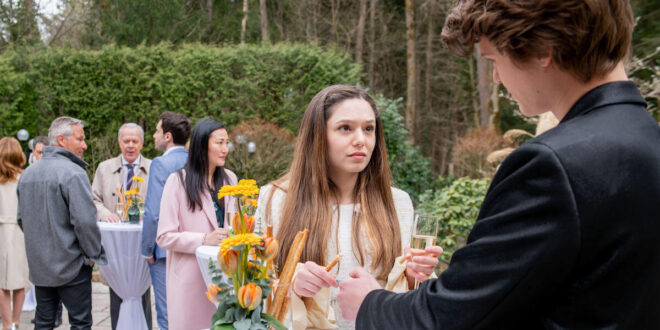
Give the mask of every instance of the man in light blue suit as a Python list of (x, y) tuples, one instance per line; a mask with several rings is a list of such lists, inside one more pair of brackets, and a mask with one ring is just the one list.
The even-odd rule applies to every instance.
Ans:
[(143, 216), (142, 247), (142, 254), (146, 259), (149, 265), (155, 296), (158, 326), (163, 330), (168, 330), (166, 287), (166, 251), (160, 248), (155, 241), (157, 232), (161, 199), (164, 186), (169, 175), (183, 167), (187, 161), (188, 153), (184, 147), (190, 133), (190, 122), (184, 115), (172, 112), (165, 112), (161, 115), (154, 134), (155, 150), (164, 151), (163, 155), (152, 160), (150, 171), (147, 191), (145, 212)]

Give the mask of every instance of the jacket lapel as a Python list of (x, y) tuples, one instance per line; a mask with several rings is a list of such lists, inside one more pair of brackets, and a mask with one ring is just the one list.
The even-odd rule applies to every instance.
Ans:
[(214, 229), (217, 229), (218, 227), (217, 221), (215, 213), (215, 208), (212, 202), (211, 197), (209, 192), (205, 190), (202, 196), (203, 212), (206, 216), (207, 219)]

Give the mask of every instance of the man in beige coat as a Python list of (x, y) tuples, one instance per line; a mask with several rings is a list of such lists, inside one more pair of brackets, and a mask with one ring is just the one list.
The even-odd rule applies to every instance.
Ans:
[[(119, 216), (114, 212), (119, 199), (118, 189), (124, 188), (125, 191), (134, 188), (137, 182), (132, 180), (132, 176), (138, 176), (143, 179), (145, 183), (139, 183), (140, 189), (140, 196), (144, 200), (146, 196), (151, 160), (140, 154), (144, 140), (144, 132), (141, 126), (134, 123), (126, 123), (121, 126), (118, 133), (118, 141), (121, 151), (121, 155), (101, 162), (97, 168), (92, 185), (93, 196), (97, 211), (97, 221), (120, 222)], [(112, 329), (116, 329), (120, 306), (122, 300), (110, 287), (110, 304)], [(153, 328), (152, 323), (150, 297), (150, 289), (148, 289), (142, 297), (142, 305), (149, 329)]]

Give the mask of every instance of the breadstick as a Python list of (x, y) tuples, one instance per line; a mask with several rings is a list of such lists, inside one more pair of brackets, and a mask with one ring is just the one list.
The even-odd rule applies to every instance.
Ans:
[(339, 253), (325, 268), (325, 270), (329, 272), (340, 260), (342, 255)]
[(289, 306), (290, 302), (290, 298), (289, 296), (285, 296), (283, 300), (281, 308), (279, 314), (279, 316), (277, 317), (280, 322), (284, 322), (284, 320), (288, 311)]
[(306, 240), (308, 236), (309, 230), (305, 229), (304, 231), (298, 233), (295, 238), (288, 255), (286, 261), (279, 278), (278, 289), (274, 296), (273, 305), (274, 310), (271, 310), (271, 315), (276, 316), (281, 315), (281, 311), (284, 303), (285, 298), (289, 290), (288, 289), (295, 271), (296, 266), (300, 259), (300, 257), (305, 246)]

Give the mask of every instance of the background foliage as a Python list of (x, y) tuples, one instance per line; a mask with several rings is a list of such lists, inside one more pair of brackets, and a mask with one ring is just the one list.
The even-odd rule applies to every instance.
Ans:
[(447, 266), (454, 252), (459, 248), (465, 244), (468, 235), (478, 215), (482, 203), (490, 183), (490, 179), (472, 179), (467, 177), (463, 177), (455, 180), (445, 187), (435, 192), (428, 191), (420, 196), (420, 201), (417, 208), (418, 212), (429, 215), (435, 215), (439, 217), (437, 241), (437, 245), (442, 246), (444, 250), (440, 258), (442, 268)]
[(0, 57), (0, 135), (15, 136), (18, 129), (25, 128), (34, 136), (47, 133), (48, 126), (55, 117), (66, 115), (86, 120), (90, 150), (85, 157), (95, 168), (98, 162), (120, 153), (116, 142), (117, 130), (123, 122), (135, 122), (143, 126), (146, 132), (144, 154), (149, 157), (156, 156), (151, 136), (161, 111), (175, 111), (188, 115), (193, 121), (205, 117), (217, 118), (231, 129), (242, 121), (258, 118), (262, 118), (294, 133), (299, 124), (300, 115), (313, 95), (330, 84), (339, 83), (355, 84), (360, 78), (359, 65), (352, 63), (348, 56), (317, 47), (304, 45), (246, 46), (223, 48), (195, 44), (176, 47), (166, 43), (151, 47), (141, 46), (134, 48), (108, 46), (98, 51), (55, 49), (33, 52), (19, 50), (9, 51)]

